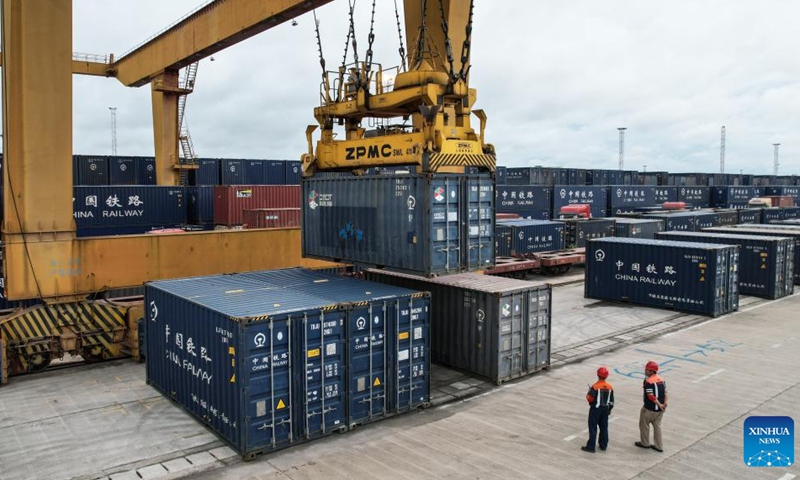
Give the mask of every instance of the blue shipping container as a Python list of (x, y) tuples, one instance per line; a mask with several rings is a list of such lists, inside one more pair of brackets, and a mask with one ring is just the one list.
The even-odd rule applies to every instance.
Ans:
[(113, 156), (108, 159), (109, 165), (109, 185), (136, 185), (139, 180), (137, 169), (137, 160), (133, 157), (125, 157)]
[(565, 248), (566, 235), (564, 222), (532, 220), (504, 220), (496, 223), (497, 239), (496, 251), (498, 256), (513, 257), (524, 257), (533, 253), (561, 250)]
[[(152, 282), (145, 287), (147, 357), (147, 381), (204, 423), (246, 459), (345, 429), (352, 425), (386, 417), (429, 402), (429, 301), (428, 294), (315, 272), (299, 271), (279, 286), (271, 273), (208, 277)], [(324, 297), (314, 296), (311, 291), (326, 290)]]
[(266, 165), (269, 161), (261, 160), (244, 160), (245, 172), (243, 178), (246, 178), (247, 184), (256, 185), (262, 185), (267, 184), (267, 169)]
[(499, 185), (506, 185), (507, 175), (507, 167), (503, 166), (496, 166), (496, 184)]
[(185, 187), (151, 186), (75, 186), (73, 198), (73, 214), (78, 230), (115, 227), (153, 227), (164, 228), (186, 223), (187, 208)]
[(761, 211), (761, 223), (767, 224), (770, 223), (785, 220), (785, 213), (783, 209), (779, 207), (773, 208), (763, 208)]
[(301, 183), (302, 175), (302, 163), (299, 161), (295, 161), (287, 160), (283, 162), (285, 171), (284, 176), (286, 185), (298, 185)]
[(733, 208), (746, 206), (749, 200), (762, 195), (763, 190), (757, 187), (743, 186), (718, 186), (711, 189), (711, 202), (713, 206), (724, 208)]
[(304, 201), (303, 207), (302, 250), (304, 256), (385, 268), (423, 275), (447, 274), (486, 268), (494, 264), (494, 189), (492, 175), (427, 174), (304, 179), (302, 185)]
[(187, 219), (190, 224), (202, 225), (204, 224), (213, 225), (214, 221), (214, 186), (197, 186), (187, 188), (188, 204)]
[(627, 218), (615, 217), (615, 236), (619, 237), (634, 238), (654, 239), (657, 233), (664, 231), (664, 223), (663, 219), (649, 219)]
[(649, 207), (656, 206), (655, 192), (658, 187), (650, 186), (633, 186), (617, 185), (609, 187), (608, 200), (608, 208), (611, 214), (615, 214), (630, 211), (637, 207)]
[(190, 184), (195, 186), (212, 185), (220, 185), (220, 164), (218, 159), (198, 159), (198, 169), (189, 171)]
[(286, 166), (284, 160), (268, 160), (264, 162), (266, 184), (271, 185), (282, 185), (287, 184), (286, 179)]
[(760, 209), (741, 209), (736, 211), (737, 215), (737, 224), (761, 224), (761, 213)]
[(246, 161), (237, 159), (219, 159), (219, 179), (221, 185), (244, 185), (251, 183), (248, 181)]
[(793, 196), (796, 206), (798, 203), (798, 199), (800, 199), (800, 187), (794, 186), (766, 186), (764, 189), (766, 196)]
[(705, 208), (710, 206), (711, 198), (711, 187), (703, 186), (682, 186), (677, 188), (677, 201), (686, 203), (687, 207), (696, 208)]
[(620, 300), (660, 308), (668, 308), (708, 315), (715, 317), (738, 309), (738, 246), (654, 240), (619, 238), (604, 238), (589, 242), (586, 253), (586, 268), (585, 297), (606, 300)]
[(503, 213), (512, 213), (538, 211), (551, 211), (551, 199), (553, 188), (544, 186), (516, 185), (510, 185), (502, 186), (498, 185), (496, 188), (496, 207), (498, 212)]
[(109, 172), (108, 157), (98, 156), (74, 155), (73, 160), (76, 165), (75, 171), (77, 171), (77, 180), (73, 182), (76, 185), (109, 185)]
[(604, 211), (607, 207), (607, 202), (608, 188), (601, 186), (565, 186), (561, 185), (553, 187), (553, 203), (552, 207), (553, 211), (552, 217), (556, 218), (561, 208), (568, 205), (577, 204), (588, 204), (592, 210)]
[(137, 161), (138, 184), (143, 185), (157, 185), (157, 181), (155, 167), (155, 157), (135, 157)]

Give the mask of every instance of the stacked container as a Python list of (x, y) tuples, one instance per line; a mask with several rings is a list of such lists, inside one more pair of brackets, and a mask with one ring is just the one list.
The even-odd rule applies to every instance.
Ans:
[(496, 208), (498, 213), (514, 213), (520, 215), (520, 217), (528, 219), (545, 220), (550, 219), (552, 187), (529, 185), (498, 185), (496, 188)]
[(300, 208), (300, 186), (266, 185), (225, 185), (214, 187), (214, 220), (215, 224), (229, 227), (243, 225), (244, 223), (243, 211), (261, 208)]
[(647, 219), (629, 218), (615, 217), (615, 237), (635, 238), (654, 239), (656, 233), (664, 231), (664, 221), (661, 219)]
[(691, 231), (689, 232), (699, 231), (703, 229), (718, 226), (719, 222), (717, 214), (712, 212), (698, 211), (692, 211), (688, 212), (678, 212), (659, 214), (653, 214), (643, 215), (642, 218), (661, 219), (664, 221), (664, 231)]
[(365, 266), (377, 266), (426, 276), (441, 275), (484, 269), (494, 265), (494, 203), (495, 199), (493, 181), (490, 174), (469, 175), (451, 174), (414, 174), (318, 179), (314, 177), (303, 180), (303, 255), (307, 257), (347, 262)]
[[(719, 226), (732, 226), (738, 224), (740, 215), (739, 212), (741, 210), (733, 209), (718, 209), (714, 211), (717, 215)], [(754, 209), (743, 209), (749, 212)], [(760, 223), (760, 211), (758, 214)]]
[(794, 239), (795, 244), (794, 251), (794, 283), (800, 286), (800, 229), (787, 228), (781, 225), (745, 225), (733, 227), (719, 227), (704, 230), (707, 232), (733, 234), (779, 237), (785, 237)]
[(190, 224), (203, 226), (209, 229), (213, 229), (214, 223), (214, 186), (204, 185), (203, 186), (187, 187), (188, 204), (187, 219)]
[(738, 283), (738, 246), (637, 239), (606, 238), (592, 241), (587, 245), (585, 295), (589, 298), (630, 302), (660, 308), (667, 308), (707, 315), (714, 317), (737, 310), (739, 302)]
[(562, 185), (553, 187), (553, 205), (551, 218), (556, 219), (562, 207), (575, 204), (585, 204), (590, 206), (592, 218), (607, 217), (607, 201), (608, 189), (601, 186), (582, 186)]
[[(741, 209), (736, 211), (737, 215), (737, 224), (761, 224), (761, 213), (760, 209)], [(730, 225), (729, 223), (726, 225)]]
[(526, 220), (504, 220), (497, 223), (496, 228), (496, 250), (497, 256), (508, 257), (525, 257), (534, 253), (555, 251), (564, 249), (566, 240), (564, 223), (556, 221)]
[(151, 230), (175, 227), (187, 222), (186, 187), (146, 186), (74, 186), (73, 211), (78, 236), (121, 235), (144, 233)]
[(681, 186), (677, 188), (677, 201), (685, 203), (693, 208), (705, 208), (710, 206), (711, 198), (711, 188), (706, 186)]
[(145, 288), (147, 359), (147, 381), (208, 427), (246, 459), (426, 405), (429, 400), (429, 299), (427, 294), (315, 272), (295, 270), (150, 282)]
[(758, 196), (760, 191), (757, 187), (745, 186), (717, 186), (712, 189), (712, 205), (716, 207), (725, 208), (746, 208), (749, 200)]
[(301, 208), (265, 209), (252, 209), (243, 211), (244, 228), (279, 228), (300, 227), (301, 219)]
[(731, 245), (736, 245), (740, 246), (739, 259), (739, 293), (774, 299), (792, 294), (794, 290), (794, 242), (791, 238), (739, 235), (703, 232), (664, 232), (657, 235), (658, 239)]
[(583, 248), (589, 240), (615, 236), (615, 220), (603, 218), (601, 219), (577, 219), (573, 220), (569, 219), (559, 220), (565, 224), (565, 248)]
[(364, 277), (368, 280), (411, 289), (431, 292), (431, 349), (432, 361), (446, 365), (484, 377), (497, 384), (547, 368), (550, 364), (551, 316), (551, 287), (513, 279), (469, 273), (429, 279), (379, 270), (367, 270)]

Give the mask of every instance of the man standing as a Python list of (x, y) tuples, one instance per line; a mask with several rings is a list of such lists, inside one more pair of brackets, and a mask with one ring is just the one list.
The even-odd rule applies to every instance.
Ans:
[(587, 393), (586, 398), (590, 406), (588, 419), (589, 439), (586, 445), (581, 447), (582, 451), (594, 453), (598, 426), (600, 431), (599, 440), (599, 444), (600, 450), (606, 451), (609, 439), (608, 432), (608, 419), (614, 404), (614, 396), (613, 387), (606, 380), (609, 374), (608, 369), (602, 365), (597, 371), (597, 375), (598, 381), (591, 385)]
[[(653, 361), (648, 361), (645, 367), (645, 373), (646, 377), (643, 384), (643, 399), (644, 403), (640, 413), (639, 425), (640, 431), (640, 441), (635, 442), (635, 445), (642, 448), (651, 448), (659, 452), (663, 452), (661, 423), (663, 414), (667, 406), (668, 399), (666, 385), (665, 381), (657, 374), (658, 370), (658, 364)], [(649, 433), (651, 423), (653, 426), (654, 434), (653, 436), (654, 440), (652, 445), (649, 440)]]

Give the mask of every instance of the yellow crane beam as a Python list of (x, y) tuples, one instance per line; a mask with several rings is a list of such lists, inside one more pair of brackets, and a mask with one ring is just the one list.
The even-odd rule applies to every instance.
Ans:
[(333, 0), (215, 0), (199, 9), (175, 25), (118, 59), (112, 64), (120, 82), (127, 86), (143, 86), (164, 72), (177, 70), (231, 46), (259, 33), (328, 3)]
[[(114, 77), (116, 74), (110, 62), (106, 61), (99, 61), (93, 58), (100, 56), (77, 54), (73, 54), (72, 67), (72, 73), (76, 74), (93, 76)], [(3, 64), (2, 59), (2, 53), (0, 53), (0, 68)]]

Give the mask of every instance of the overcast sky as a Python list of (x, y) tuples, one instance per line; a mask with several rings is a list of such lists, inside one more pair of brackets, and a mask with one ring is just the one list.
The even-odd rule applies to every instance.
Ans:
[[(682, 0), (666, 2), (573, 0), (564, 2), (520, 0), (475, 0), (471, 86), (479, 91), (477, 107), (485, 110), (489, 118), (486, 138), (497, 147), (499, 164), (511, 166), (541, 165), (583, 168), (616, 168), (618, 159), (618, 127), (627, 126), (625, 165), (626, 169), (718, 172), (721, 124), (727, 127), (726, 172), (772, 173), (773, 143), (781, 142), (781, 174), (800, 173), (800, 63), (796, 59), (800, 3), (794, 0)], [(186, 116), (197, 153), (205, 157), (298, 159), (305, 149), (304, 128), (314, 122), (313, 108), (318, 105), (320, 70), (311, 14), (298, 18), (298, 26), (281, 25), (200, 62), (195, 92), (188, 99)], [(110, 154), (110, 106), (117, 107), (118, 155), (153, 155), (150, 87), (126, 88), (113, 79), (74, 76), (74, 152), (89, 154)], [(74, 52), (121, 54), (204, 2), (197, 0), (74, 0)], [(323, 51), (330, 69), (341, 63), (348, 24), (347, 1), (337, 0), (316, 12), (321, 21)], [(377, 0), (375, 61), (391, 67), (399, 63), (397, 31), (392, 0)], [(363, 60), (371, 1), (358, 1), (356, 31)]]

